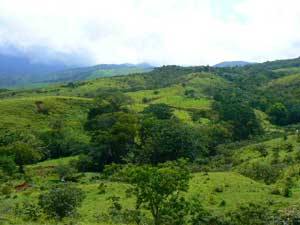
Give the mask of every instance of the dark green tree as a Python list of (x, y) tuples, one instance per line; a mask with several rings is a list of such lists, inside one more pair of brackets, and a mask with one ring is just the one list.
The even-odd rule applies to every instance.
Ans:
[(206, 155), (207, 151), (207, 146), (204, 133), (200, 129), (192, 127), (179, 121), (175, 119), (169, 120), (159, 120), (155, 118), (147, 118), (142, 121), (140, 135), (141, 133), (141, 149), (137, 154), (139, 161), (143, 162), (156, 164), (162, 162), (172, 160), (176, 160), (182, 157), (187, 158), (193, 160), (199, 156)]
[(136, 146), (135, 139), (137, 132), (137, 120), (135, 116), (127, 113), (121, 112), (115, 113), (109, 113), (100, 115), (93, 119), (94, 123), (92, 133), (92, 148), (89, 155), (93, 160), (96, 164), (97, 170), (103, 170), (104, 165), (113, 163), (124, 163), (124, 158), (128, 153), (133, 151)]
[(68, 184), (62, 184), (56, 186), (52, 188), (49, 192), (41, 194), (39, 198), (39, 204), (43, 210), (47, 215), (56, 217), (61, 220), (63, 218), (70, 215), (76, 211), (76, 210), (81, 204), (85, 197), (84, 193), (81, 189), (74, 187), (73, 187)]
[(253, 109), (246, 104), (237, 102), (226, 102), (216, 103), (214, 107), (219, 113), (220, 117), (220, 119), (225, 121), (229, 123), (232, 128), (233, 136), (233, 138), (237, 140), (246, 139), (253, 135), (257, 135), (262, 133), (262, 129), (260, 124), (255, 114)]
[(146, 108), (143, 112), (143, 113), (152, 115), (158, 119), (169, 119), (171, 118), (173, 114), (173, 110), (169, 105), (162, 103), (158, 104), (152, 104)]
[(15, 162), (19, 167), (19, 172), (24, 173), (24, 165), (36, 162), (41, 159), (42, 156), (39, 150), (33, 149), (34, 148), (26, 143), (21, 142), (17, 142), (12, 145), (6, 147), (2, 147), (0, 150), (0, 156), (12, 156)]
[(15, 171), (16, 173), (17, 166), (12, 156), (0, 156), (0, 170), (1, 170), (6, 174), (10, 176), (14, 174)]
[(281, 103), (276, 103), (270, 107), (267, 112), (270, 117), (272, 123), (279, 125), (286, 125), (288, 120), (288, 112), (285, 106)]

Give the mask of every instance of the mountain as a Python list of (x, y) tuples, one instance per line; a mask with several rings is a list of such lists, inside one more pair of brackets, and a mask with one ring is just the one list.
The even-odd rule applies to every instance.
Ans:
[(59, 62), (45, 63), (41, 63), (33, 62), (28, 58), (21, 56), (0, 55), (0, 88), (17, 87), (40, 86), (48, 83), (63, 82), (72, 82), (87, 79), (102, 77), (106, 77), (118, 75), (124, 75), (132, 73), (137, 73), (152, 71), (152, 66), (146, 63), (136, 64), (102, 64), (94, 66), (73, 68), (64, 64)]
[(242, 67), (248, 65), (255, 64), (253, 63), (252, 63), (244, 61), (224, 61), (226, 62), (222, 62), (215, 65), (212, 67), (220, 67), (218, 68), (223, 67)]
[(58, 62), (52, 63), (46, 64), (48, 63), (42, 63), (32, 62), (29, 58), (21, 56), (13, 56), (0, 54), (0, 87), (7, 87), (12, 86), (34, 82), (42, 79), (47, 74), (67, 69), (69, 67), (63, 64)]
[(31, 61), (27, 58), (25, 57), (17, 56), (1, 55), (0, 53), (0, 76), (6, 76), (27, 75), (41, 75), (61, 70), (69, 68), (67, 66), (61, 63), (48, 63), (50, 64), (42, 63), (35, 63)]
[(103, 77), (109, 77), (119, 75), (125, 75), (135, 73), (141, 73), (151, 71), (154, 67), (149, 64), (145, 63), (137, 64), (131, 64), (125, 63), (127, 64), (101, 64), (89, 67), (83, 67), (70, 69), (50, 74), (47, 75), (47, 80), (45, 79), (44, 81), (53, 83), (54, 82), (71, 82), (88, 79)]

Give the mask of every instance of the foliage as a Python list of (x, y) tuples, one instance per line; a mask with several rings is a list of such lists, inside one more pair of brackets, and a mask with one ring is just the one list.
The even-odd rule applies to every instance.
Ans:
[(220, 119), (226, 121), (231, 127), (233, 134), (233, 138), (237, 140), (246, 139), (254, 135), (262, 134), (262, 129), (260, 124), (255, 114), (253, 109), (245, 103), (241, 102), (240, 97), (236, 97), (233, 91), (233, 94), (229, 95), (224, 92), (224, 93), (216, 95), (215, 98), (217, 101), (214, 106), (215, 110), (219, 112)]
[(93, 160), (95, 162), (96, 170), (102, 170), (106, 164), (116, 163), (120, 163), (124, 162), (124, 157), (135, 148), (135, 140), (137, 129), (137, 118), (133, 115), (121, 112), (116, 113), (109, 113), (97, 116), (96, 120), (94, 124), (94, 129), (92, 135), (92, 143), (93, 147), (90, 152), (89, 155)]
[(256, 162), (251, 163), (247, 165), (246, 165), (240, 169), (240, 173), (251, 178), (255, 180), (262, 181), (263, 181), (267, 184), (270, 184), (276, 182), (280, 174), (280, 167), (276, 165), (272, 165), (265, 162), (262, 162), (258, 161)]
[(76, 179), (74, 178), (75, 172), (76, 172), (74, 168), (68, 165), (66, 165), (60, 164), (62, 165), (58, 165), (54, 170), (55, 173), (59, 176), (59, 180), (64, 182), (65, 181), (70, 181)]
[(202, 156), (206, 154), (207, 148), (206, 150), (205, 134), (199, 129), (180, 122), (175, 119), (169, 120), (160, 120), (153, 118), (147, 118), (142, 121), (140, 135), (141, 133), (141, 141), (142, 151), (138, 152), (139, 161), (143, 162), (156, 164), (162, 162), (170, 160), (174, 160), (178, 159), (182, 157), (187, 158), (193, 160), (202, 155)]
[(287, 123), (288, 119), (288, 112), (285, 106), (281, 103), (275, 103), (275, 104), (271, 106), (268, 110), (268, 114), (270, 115), (271, 119), (271, 120), (274, 124), (281, 125), (285, 125)]
[(248, 204), (243, 204), (238, 207), (235, 211), (232, 211), (229, 215), (231, 223), (229, 224), (238, 225), (267, 225), (271, 224), (272, 218), (272, 214), (268, 209), (268, 208), (261, 204), (254, 203), (250, 203)]
[(0, 170), (1, 170), (8, 175), (13, 175), (16, 170), (16, 164), (12, 156), (0, 156)]
[(168, 215), (172, 209), (166, 205), (174, 204), (179, 207), (180, 202), (179, 193), (188, 191), (188, 182), (190, 178), (189, 170), (186, 166), (186, 162), (182, 160), (179, 161), (171, 163), (167, 163), (159, 165), (159, 167), (146, 166), (135, 167), (130, 171), (131, 175), (131, 183), (133, 186), (133, 192), (136, 197), (136, 208), (138, 209), (142, 207), (145, 207), (150, 210), (154, 220), (154, 224), (158, 225), (162, 223), (164, 219), (164, 215)]
[(143, 113), (150, 114), (158, 119), (169, 119), (171, 118), (173, 114), (173, 110), (169, 105), (162, 103), (158, 104), (152, 104), (146, 108), (143, 112)]
[(4, 147), (0, 149), (0, 155), (8, 156), (12, 156), (13, 157), (15, 162), (19, 167), (19, 171), (23, 173), (24, 173), (24, 168), (22, 167), (26, 164), (33, 163), (41, 159), (41, 155), (40, 152), (32, 148), (32, 147), (25, 143), (19, 142), (17, 142), (12, 145), (7, 147)]
[(83, 200), (84, 200), (85, 196), (84, 192), (80, 189), (75, 187), (73, 187), (68, 184), (61, 184), (63, 185), (58, 185), (52, 188), (49, 192), (41, 194), (39, 200), (39, 204), (44, 211), (47, 215), (56, 217), (60, 219), (70, 215), (75, 212), (77, 208), (81, 205)]

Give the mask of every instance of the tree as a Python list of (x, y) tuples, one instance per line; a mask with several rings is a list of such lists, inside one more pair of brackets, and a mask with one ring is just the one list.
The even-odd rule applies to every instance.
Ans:
[(180, 194), (187, 191), (190, 178), (190, 173), (185, 160), (180, 160), (177, 162), (170, 162), (163, 164), (161, 164), (157, 167), (147, 165), (136, 167), (131, 168), (129, 172), (130, 181), (133, 186), (133, 192), (136, 197), (136, 208), (139, 209), (142, 207), (149, 209), (153, 217), (155, 225), (159, 225), (163, 223), (165, 216), (169, 214), (169, 210), (173, 209), (166, 207), (169, 205), (175, 205), (171, 203), (176, 203), (176, 204), (180, 202)]
[(70, 215), (76, 211), (76, 210), (81, 204), (85, 197), (85, 196), (82, 190), (78, 188), (70, 186), (69, 184), (60, 184), (62, 185), (58, 185), (53, 188), (48, 192), (41, 195), (40, 194), (39, 200), (39, 204), (46, 214), (50, 216), (54, 216), (61, 220), (63, 218)]
[(164, 103), (159, 103), (161, 104), (152, 104), (146, 108), (143, 112), (143, 113), (152, 115), (158, 119), (170, 119), (172, 117), (173, 113), (173, 109), (168, 105)]
[[(118, 92), (103, 92), (97, 95), (99, 96), (94, 100), (94, 105), (89, 111), (88, 116), (88, 120), (90, 121), (98, 115), (100, 115), (106, 113), (110, 113), (122, 111), (127, 111), (126, 106), (126, 105), (130, 103), (130, 98), (122, 93)], [(92, 124), (88, 122), (87, 122), (86, 127), (87, 127)]]
[(207, 152), (206, 145), (205, 136), (201, 130), (197, 128), (192, 127), (179, 121), (175, 119), (169, 120), (159, 120), (155, 118), (147, 118), (142, 121), (140, 133), (141, 137), (141, 150), (137, 153), (138, 161), (148, 163), (156, 164), (161, 162), (165, 162), (169, 160), (176, 160), (182, 157), (187, 158), (193, 160), (200, 155), (205, 155)]
[(121, 112), (116, 113), (110, 113), (99, 115), (93, 119), (94, 123), (92, 133), (92, 149), (89, 154), (90, 157), (92, 157), (94, 162), (96, 162), (95, 166), (98, 167), (97, 170), (103, 170), (104, 165), (113, 163), (123, 163), (125, 158), (129, 152), (132, 152), (136, 145), (135, 140), (136, 135), (137, 131), (137, 120), (135, 116), (127, 113)]
[(285, 106), (281, 103), (276, 103), (270, 107), (267, 112), (271, 119), (271, 122), (278, 125), (286, 125), (288, 120), (288, 112)]
[(12, 145), (0, 149), (0, 155), (12, 156), (15, 162), (19, 167), (19, 171), (22, 173), (24, 173), (24, 165), (28, 164), (33, 163), (41, 159), (41, 153), (37, 150), (34, 149), (29, 145), (25, 143), (21, 142), (17, 142)]
[(63, 182), (67, 180), (72, 180), (74, 177), (75, 171), (76, 173), (75, 169), (68, 165), (66, 165), (60, 164), (62, 165), (58, 165), (55, 169), (54, 171), (59, 177), (59, 179)]
[(13, 174), (16, 170), (16, 165), (14, 161), (13, 157), (9, 156), (0, 156), (0, 170), (1, 170), (8, 175), (13, 175)]
[(86, 143), (85, 138), (81, 136), (79, 132), (74, 129), (65, 126), (63, 121), (61, 120), (56, 120), (52, 125), (51, 129), (47, 130), (46, 132), (42, 133), (41, 138), (45, 144), (48, 151), (46, 156), (49, 158), (56, 158), (69, 156), (73, 154), (77, 154), (81, 152), (84, 152), (88, 147), (88, 143)]
[(236, 102), (228, 102), (226, 101), (218, 103), (215, 103), (214, 107), (219, 113), (220, 119), (225, 121), (229, 123), (232, 127), (233, 134), (233, 138), (237, 140), (246, 139), (250, 137), (252, 135), (256, 135), (262, 133), (262, 129), (260, 124), (255, 114), (253, 109), (246, 104), (242, 103), (239, 103), (237, 99)]
[(289, 113), (289, 123), (296, 123), (300, 122), (300, 105), (299, 103), (295, 105), (293, 105), (288, 109)]

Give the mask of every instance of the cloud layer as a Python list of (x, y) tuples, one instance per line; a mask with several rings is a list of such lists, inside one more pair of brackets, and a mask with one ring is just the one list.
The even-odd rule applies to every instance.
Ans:
[(262, 61), (283, 58), (298, 57), (300, 53), (300, 2), (296, 0), (156, 0), (45, 0), (0, 0), (0, 50), (5, 53), (29, 55), (33, 61), (50, 61), (57, 60), (72, 64), (121, 63), (128, 62), (134, 63), (145, 62), (156, 64), (176, 64), (187, 65), (212, 64), (226, 60), (237, 60)]

